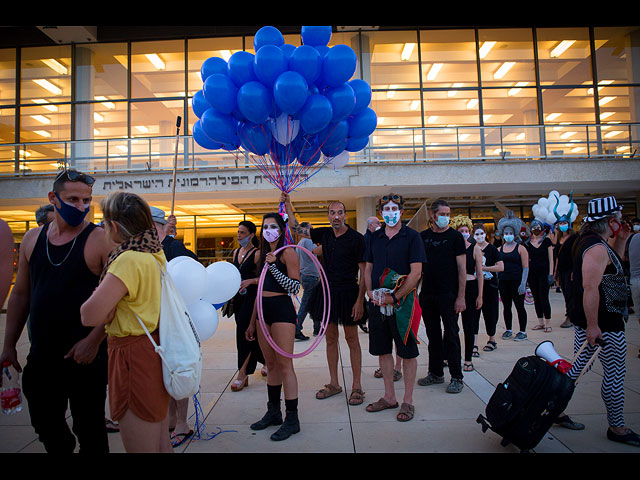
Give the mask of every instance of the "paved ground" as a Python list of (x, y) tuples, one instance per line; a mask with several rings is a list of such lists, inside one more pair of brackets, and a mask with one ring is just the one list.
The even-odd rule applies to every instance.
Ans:
[[(325, 400), (315, 400), (315, 391), (328, 382), (324, 340), (310, 355), (294, 361), (299, 383), (299, 407), (302, 431), (284, 442), (272, 442), (269, 437), (275, 427), (259, 432), (250, 431), (249, 425), (261, 417), (266, 409), (266, 380), (257, 372), (249, 379), (249, 386), (240, 392), (232, 392), (229, 387), (236, 374), (235, 324), (232, 320), (222, 319), (215, 335), (203, 345), (204, 366), (199, 403), (204, 425), (199, 436), (174, 451), (188, 453), (286, 453), (520, 453), (514, 446), (502, 447), (498, 436), (489, 431), (484, 433), (476, 422), (497, 384), (507, 377), (518, 357), (532, 355), (539, 342), (552, 339), (557, 351), (571, 362), (573, 329), (560, 329), (564, 310), (562, 296), (552, 290), (553, 332), (530, 331), (527, 341), (498, 340), (498, 350), (490, 353), (483, 352), (474, 362), (476, 371), (464, 374), (465, 387), (460, 394), (446, 394), (446, 385), (423, 387), (416, 385), (414, 394), (415, 416), (411, 423), (396, 422), (397, 409), (367, 414), (365, 406), (383, 395), (383, 381), (374, 377), (378, 359), (368, 354), (368, 335), (360, 331), (360, 338), (363, 349), (363, 388), (366, 393), (365, 404), (351, 408), (347, 404), (352, 378), (348, 349), (342, 337), (340, 343), (340, 372), (344, 393)], [(600, 395), (602, 369), (597, 360), (593, 369), (580, 383), (567, 411), (574, 419), (586, 425), (585, 431), (572, 431), (554, 426), (534, 451), (537, 453), (639, 453), (640, 449), (612, 442), (606, 439), (606, 414)], [(628, 426), (640, 433), (640, 327), (637, 317), (632, 317), (628, 325), (627, 336), (628, 344), (625, 415)], [(0, 414), (0, 452), (40, 453), (44, 451), (30, 424), (28, 408), (11, 417)], [(418, 376), (425, 376), (427, 368), (427, 340), (422, 326)], [(109, 436), (111, 452), (124, 452), (119, 434), (115, 433)], [(23, 364), (29, 346), (25, 331), (19, 345), (19, 354)], [(536, 323), (533, 306), (528, 306), (529, 328)], [(309, 349), (311, 341), (295, 343), (297, 352)], [(487, 338), (482, 324), (478, 342), (481, 350)], [(4, 338), (5, 314), (0, 316), (0, 335)], [(395, 384), (401, 397), (404, 384), (400, 381)], [(307, 319), (305, 333), (310, 334), (311, 321)], [(503, 322), (500, 318), (498, 334), (503, 333)], [(189, 415), (195, 411), (192, 403)]]

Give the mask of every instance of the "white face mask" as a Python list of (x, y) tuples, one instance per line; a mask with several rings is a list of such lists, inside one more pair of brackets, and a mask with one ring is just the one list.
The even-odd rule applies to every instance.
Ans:
[(280, 236), (280, 229), (278, 228), (266, 228), (267, 226), (266, 224), (265, 227), (262, 232), (263, 236), (268, 243), (275, 242)]
[(640, 231), (640, 224), (637, 224), (633, 225), (633, 230), (636, 232)]
[(476, 232), (474, 236), (475, 240), (479, 243), (483, 243), (484, 242), (486, 238), (486, 234), (482, 232)]
[[(385, 222), (387, 226), (394, 227), (400, 221), (401, 215), (401, 211), (398, 205), (393, 202), (389, 202), (389, 203), (385, 205), (382, 211), (382, 215)], [(396, 206), (395, 210), (391, 209)]]

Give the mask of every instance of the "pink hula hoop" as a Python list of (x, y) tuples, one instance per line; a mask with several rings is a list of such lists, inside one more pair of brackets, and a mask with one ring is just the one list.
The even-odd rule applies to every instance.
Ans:
[(307, 249), (299, 245), (291, 244), (280, 248), (273, 253), (276, 255), (286, 248), (297, 248), (305, 252), (311, 258), (320, 274), (324, 303), (324, 313), (319, 332), (314, 342), (306, 351), (296, 354), (289, 353), (281, 349), (272, 338), (267, 330), (263, 315), (262, 302), (263, 285), (268, 266), (266, 262), (259, 278), (256, 301), (257, 309), (257, 316), (265, 338), (274, 351), (283, 356), (292, 359), (304, 357), (313, 351), (322, 340), (325, 334), (330, 315), (330, 295), (328, 281), (325, 273), (318, 259)]

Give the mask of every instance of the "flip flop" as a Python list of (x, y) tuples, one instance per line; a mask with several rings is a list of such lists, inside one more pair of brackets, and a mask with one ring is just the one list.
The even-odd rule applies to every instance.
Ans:
[(193, 436), (193, 430), (191, 430), (187, 433), (173, 434), (171, 437), (171, 443), (173, 447), (174, 448), (175, 448), (183, 444), (190, 438)]
[(532, 330), (544, 330), (545, 326), (543, 325), (538, 324), (533, 327), (532, 326)]
[(413, 419), (415, 410), (414, 406), (407, 403), (402, 403), (401, 408), (397, 416), (397, 420), (401, 422), (405, 422), (409, 421)]
[(377, 402), (370, 404), (366, 407), (366, 411), (371, 413), (375, 412), (379, 412), (387, 409), (391, 409), (398, 408), (398, 403), (392, 404), (388, 403), (384, 398), (380, 398)]
[(342, 388), (340, 387), (336, 387), (326, 383), (325, 387), (320, 390), (316, 393), (316, 398), (319, 399), (325, 399), (333, 396), (338, 394), (342, 392)]

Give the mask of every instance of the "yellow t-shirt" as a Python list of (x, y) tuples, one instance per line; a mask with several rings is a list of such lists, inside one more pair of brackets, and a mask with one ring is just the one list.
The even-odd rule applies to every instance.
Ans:
[(140, 318), (150, 333), (154, 332), (157, 328), (159, 320), (161, 297), (161, 284), (158, 263), (166, 269), (166, 258), (163, 251), (156, 253), (139, 252), (129, 250), (119, 255), (106, 272), (113, 274), (123, 282), (127, 288), (128, 292), (117, 305), (115, 315), (112, 321), (106, 325), (106, 333), (110, 336), (120, 337), (144, 335), (144, 331), (137, 319), (136, 315)]

